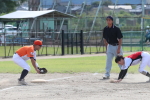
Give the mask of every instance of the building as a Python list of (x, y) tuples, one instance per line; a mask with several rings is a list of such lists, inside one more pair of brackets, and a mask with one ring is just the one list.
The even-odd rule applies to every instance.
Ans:
[[(22, 30), (21, 30), (23, 34), (23, 36), (28, 37), (29, 34), (32, 37), (37, 37), (39, 34), (39, 36), (46, 33), (47, 32), (51, 32), (49, 31), (54, 32), (54, 31), (56, 32), (60, 32), (60, 30), (64, 30), (67, 31), (68, 29), (68, 19), (71, 18), (75, 17), (75, 16), (68, 14), (66, 14), (56, 10), (48, 10), (46, 11), (17, 11), (1, 16), (0, 15), (0, 20), (4, 23), (6, 24), (6, 22), (12, 22), (12, 21), (16, 22), (20, 20), (21, 24), (21, 25), (25, 25), (24, 26), (20, 26)], [(62, 23), (64, 18), (65, 18), (63, 25)], [(27, 31), (24, 31), (25, 30)]]

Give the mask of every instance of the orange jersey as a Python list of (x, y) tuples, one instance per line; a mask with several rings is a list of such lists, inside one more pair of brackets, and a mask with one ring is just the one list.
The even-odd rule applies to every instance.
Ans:
[(22, 47), (16, 51), (17, 54), (25, 60), (31, 59), (29, 58), (32, 57), (35, 59), (36, 59), (36, 51), (34, 51), (34, 47), (32, 46), (25, 46), (23, 47)]

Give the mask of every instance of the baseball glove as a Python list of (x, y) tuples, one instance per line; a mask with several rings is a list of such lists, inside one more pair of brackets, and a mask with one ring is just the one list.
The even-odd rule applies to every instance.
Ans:
[(37, 68), (40, 70), (40, 74), (46, 74), (47, 73), (47, 69), (45, 68)]

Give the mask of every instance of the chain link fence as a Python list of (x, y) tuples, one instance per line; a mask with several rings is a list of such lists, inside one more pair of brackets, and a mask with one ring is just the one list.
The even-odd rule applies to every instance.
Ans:
[[(40, 49), (42, 50), (37, 51), (37, 55), (39, 56), (46, 55), (62, 55), (85, 54), (104, 53), (106, 49), (105, 48), (102, 37), (102, 31), (95, 31), (91, 32), (91, 34), (89, 37), (89, 32), (82, 32), (82, 36), (81, 37), (81, 32), (75, 32), (77, 33), (71, 32), (65, 32), (65, 30), (62, 34), (62, 32), (59, 34), (57, 32), (52, 33), (52, 32), (47, 34), (47, 37), (43, 36), (36, 38), (25, 38), (21, 36), (9, 36), (1, 35), (0, 50), (0, 57), (10, 57), (14, 54), (16, 50), (23, 46), (30, 45), (32, 45), (35, 39), (36, 40), (42, 40), (43, 42), (43, 47)], [(150, 49), (150, 45), (149, 41), (145, 42), (146, 39), (144, 31), (122, 31), (123, 35), (123, 40), (122, 47), (124, 52), (144, 51), (149, 51)], [(62, 45), (63, 43), (63, 49), (64, 51), (62, 53)], [(58, 35), (60, 35), (59, 39), (58, 37), (57, 39)], [(62, 38), (64, 39), (62, 43), (62, 39)], [(63, 38), (62, 36), (63, 33)], [(82, 50), (83, 48), (83, 52)], [(50, 38), (47, 38), (48, 37)]]

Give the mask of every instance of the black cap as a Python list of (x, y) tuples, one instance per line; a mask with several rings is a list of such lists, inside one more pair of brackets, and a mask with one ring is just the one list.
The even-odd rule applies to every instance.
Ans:
[(107, 15), (106, 20), (109, 19), (111, 19), (113, 22), (113, 17), (112, 16), (108, 16)]

